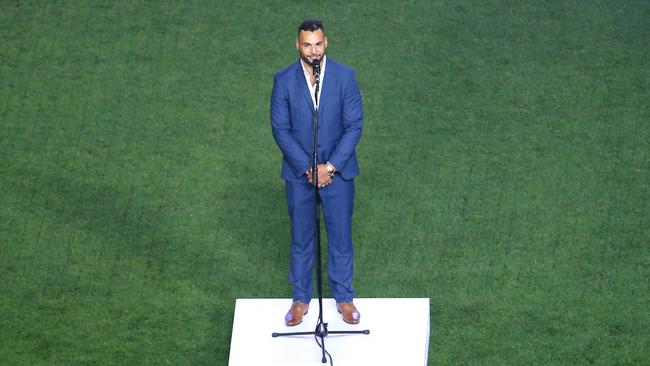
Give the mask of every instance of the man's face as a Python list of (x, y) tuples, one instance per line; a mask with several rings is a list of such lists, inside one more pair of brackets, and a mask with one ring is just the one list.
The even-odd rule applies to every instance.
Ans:
[(313, 32), (307, 31), (301, 31), (296, 41), (296, 46), (302, 60), (310, 65), (316, 59), (321, 59), (325, 54), (327, 46), (327, 39), (321, 28)]

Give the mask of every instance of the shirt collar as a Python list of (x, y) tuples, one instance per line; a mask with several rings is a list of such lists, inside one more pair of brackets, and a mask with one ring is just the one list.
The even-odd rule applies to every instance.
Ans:
[[(326, 61), (327, 61), (326, 55), (323, 55), (323, 57), (321, 61), (321, 80), (322, 80), (324, 73), (326, 65)], [(302, 61), (302, 57), (299, 62), (303, 70), (304, 75), (306, 76), (308, 80), (310, 79), (310, 75), (308, 71), (307, 71), (303, 62)]]

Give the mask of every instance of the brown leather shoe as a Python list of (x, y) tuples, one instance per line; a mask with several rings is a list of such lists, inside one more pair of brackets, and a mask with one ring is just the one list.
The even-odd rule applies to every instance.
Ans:
[(360, 320), (360, 314), (353, 303), (354, 302), (342, 302), (337, 304), (337, 311), (341, 314), (344, 321), (349, 324), (359, 324)]
[(303, 316), (308, 313), (309, 305), (304, 303), (300, 301), (294, 301), (291, 307), (285, 316), (285, 322), (286, 326), (295, 326), (303, 322)]

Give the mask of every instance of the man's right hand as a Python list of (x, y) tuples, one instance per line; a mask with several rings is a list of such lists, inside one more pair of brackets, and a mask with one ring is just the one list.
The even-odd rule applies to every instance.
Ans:
[[(323, 188), (328, 185), (332, 183), (332, 181), (333, 177), (327, 172), (327, 169), (325, 164), (319, 164), (318, 167), (318, 180), (319, 188)], [(306, 176), (309, 183), (309, 184), (313, 185), (312, 169), (310, 168), (307, 172)]]

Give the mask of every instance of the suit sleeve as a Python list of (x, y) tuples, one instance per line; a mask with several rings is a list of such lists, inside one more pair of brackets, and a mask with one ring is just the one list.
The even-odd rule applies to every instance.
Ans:
[(360, 140), (363, 124), (363, 120), (362, 101), (360, 92), (354, 71), (352, 71), (351, 76), (344, 90), (343, 101), (343, 111), (342, 115), (344, 131), (335, 149), (331, 155), (329, 160), (338, 170), (342, 170), (345, 166), (350, 158), (354, 153), (356, 146)]
[(272, 126), (273, 137), (283, 154), (283, 158), (288, 162), (297, 178), (305, 174), (309, 168), (310, 164), (309, 154), (304, 151), (291, 132), (291, 122), (288, 93), (286, 89), (281, 84), (276, 74), (274, 81), (270, 106), (270, 115)]

